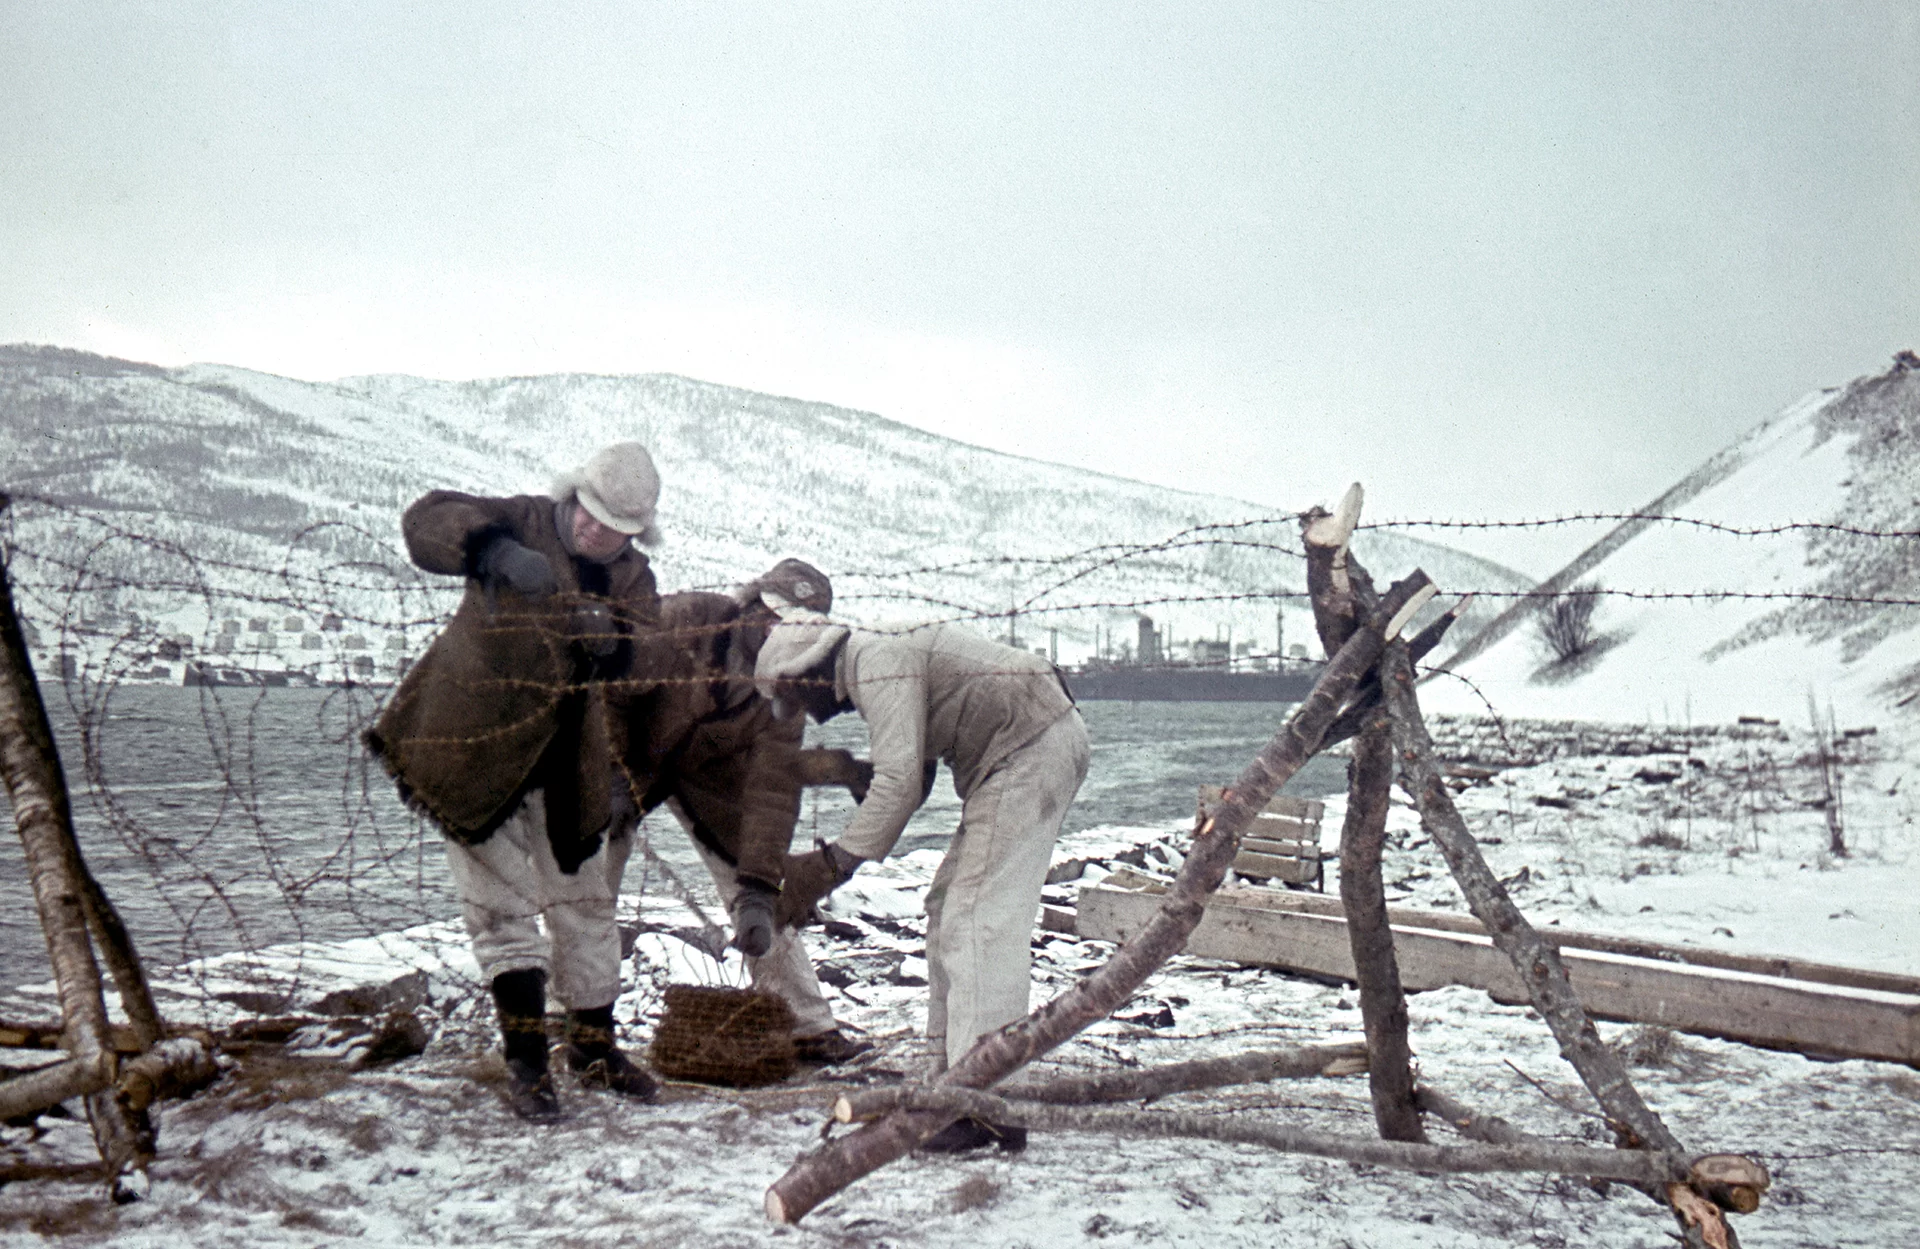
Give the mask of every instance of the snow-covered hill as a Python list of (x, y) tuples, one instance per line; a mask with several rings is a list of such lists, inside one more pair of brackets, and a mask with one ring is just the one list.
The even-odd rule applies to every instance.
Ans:
[[(1468, 631), (1449, 666), (1473, 682), (1479, 693), (1445, 677), (1428, 681), (1422, 701), (1435, 709), (1483, 711), (1482, 694), (1504, 715), (1705, 722), (1750, 715), (1807, 723), (1810, 698), (1843, 724), (1920, 727), (1920, 634), (1920, 489), (1920, 372), (1905, 355), (1890, 372), (1810, 396), (1760, 425), (1640, 510), (1645, 515), (1674, 516), (1747, 531), (1812, 524), (1775, 533), (1743, 534), (1698, 524), (1634, 520), (1619, 526), (1542, 587), (1599, 586), (1618, 593), (1601, 597), (1594, 619), (1595, 647), (1574, 662), (1555, 662), (1539, 636), (1540, 604), (1524, 602), (1476, 634)], [(1652, 598), (1711, 591), (1802, 595), (1806, 598)]]
[[(1304, 581), (1293, 520), (1236, 500), (1184, 493), (983, 450), (863, 413), (669, 376), (560, 375), (451, 383), (388, 375), (314, 384), (213, 364), (167, 369), (52, 348), (0, 347), (0, 418), (11, 435), (0, 449), (0, 488), (81, 508), (90, 521), (29, 500), (19, 509), (19, 545), (85, 552), (104, 516), (131, 532), (177, 544), (177, 555), (140, 541), (115, 540), (89, 558), (127, 580), (245, 582), (244, 567), (291, 571), (288, 577), (254, 575), (252, 590), (291, 608), (329, 609), (394, 627), (445, 608), (442, 587), (402, 611), (383, 588), (416, 583), (398, 551), (397, 516), (408, 501), (434, 486), (497, 494), (534, 491), (608, 441), (637, 438), (651, 447), (664, 475), (661, 517), (667, 540), (654, 556), (663, 589), (728, 585), (788, 554), (811, 559), (835, 576), (842, 613), (859, 619), (1001, 614), (1019, 607), (1021, 640), (1044, 645), (1055, 627), (1063, 660), (1088, 653), (1096, 630), (1130, 639), (1136, 605), (1181, 639), (1223, 634), (1273, 647), (1277, 592), (1299, 594)], [(1420, 564), (1445, 587), (1518, 588), (1524, 580), (1493, 563), (1396, 534), (1367, 534), (1364, 552), (1377, 570), (1397, 576)], [(1283, 599), (1287, 642), (1313, 642), (1304, 598)], [(191, 623), (194, 594), (180, 591), (171, 626), (192, 635), (212, 622)]]

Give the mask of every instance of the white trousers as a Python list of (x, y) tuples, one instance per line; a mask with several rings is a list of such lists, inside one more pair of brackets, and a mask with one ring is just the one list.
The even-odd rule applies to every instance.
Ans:
[[(745, 958), (752, 986), (775, 995), (787, 1003), (795, 1017), (795, 1037), (811, 1037), (834, 1030), (838, 1026), (824, 996), (798, 930), (776, 925), (772, 944), (766, 956)], [(736, 870), (695, 839), (694, 844), (710, 874), (723, 905), (729, 910), (741, 887)], [(691, 824), (680, 810), (677, 801), (668, 804), (690, 833)]]
[(621, 881), (632, 844), (631, 835), (604, 839), (599, 850), (572, 874), (562, 873), (554, 859), (546, 832), (544, 792), (532, 791), (517, 812), (479, 846), (471, 846), (447, 837), (448, 862), (462, 903), (462, 913), (483, 978), (489, 981), (505, 972), (534, 968), (548, 973), (551, 994), (570, 1010), (592, 1009), (611, 1004), (619, 995), (621, 980), (621, 945), (615, 914)]
[(1064, 817), (1086, 774), (1091, 746), (1079, 712), (1072, 710), (1034, 740), (1013, 753), (964, 798), (961, 825), (927, 892), (929, 991), (928, 1033), (931, 1062), (936, 1074), (958, 1060), (981, 1037), (1025, 1016), (1029, 1011), (1031, 940), (1044, 880)]

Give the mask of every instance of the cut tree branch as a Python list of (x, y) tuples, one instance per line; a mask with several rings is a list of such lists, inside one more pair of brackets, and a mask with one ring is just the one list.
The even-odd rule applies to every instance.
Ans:
[(964, 1115), (999, 1124), (1045, 1130), (1097, 1132), (1136, 1138), (1195, 1138), (1250, 1145), (1409, 1171), (1450, 1174), (1544, 1172), (1651, 1185), (1686, 1182), (1691, 1162), (1683, 1155), (1649, 1151), (1626, 1151), (1537, 1140), (1521, 1143), (1454, 1146), (1355, 1138), (1230, 1115), (1058, 1106), (1011, 1100), (980, 1091), (947, 1086), (917, 1085), (906, 1091), (907, 1106), (945, 1122)]
[(1605, 1045), (1570, 984), (1560, 953), (1542, 938), (1516, 906), (1489, 867), (1455, 806), (1433, 759), (1432, 745), (1414, 696), (1411, 668), (1403, 659), (1383, 673), (1383, 683), (1404, 783), (1416, 801), (1424, 828), (1444, 856), (1471, 909), (1515, 967), (1533, 1003), (1559, 1042), (1562, 1052), (1605, 1112), (1623, 1147), (1681, 1152), (1678, 1141), (1637, 1093), (1619, 1057)]
[[(1012, 1100), (1071, 1105), (1152, 1100), (1173, 1094), (1283, 1079), (1348, 1076), (1366, 1070), (1367, 1046), (1357, 1043), (1253, 1051), (1226, 1057), (1163, 1065), (1135, 1071), (1119, 1071), (1000, 1087), (999, 1096)], [(881, 1087), (842, 1094), (836, 1101), (832, 1113), (842, 1123), (866, 1122), (900, 1106), (911, 1091), (923, 1086), (914, 1084)]]
[[(1329, 728), (1322, 741), (1322, 749), (1326, 750), (1355, 736), (1382, 704), (1377, 674), (1371, 674), (1357, 688), (1349, 703)], [(1416, 664), (1436, 647), (1471, 602), (1472, 595), (1463, 598), (1451, 609), (1429, 624), (1407, 642), (1410, 659)]]

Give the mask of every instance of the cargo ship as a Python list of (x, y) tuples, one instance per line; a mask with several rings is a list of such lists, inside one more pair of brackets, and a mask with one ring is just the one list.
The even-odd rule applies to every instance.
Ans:
[(1137, 645), (1124, 647), (1118, 659), (1096, 658), (1063, 673), (1076, 700), (1298, 702), (1304, 700), (1318, 678), (1323, 665), (1299, 655), (1287, 659), (1275, 654), (1236, 657), (1231, 642), (1199, 640), (1191, 644), (1193, 658), (1185, 660), (1170, 658), (1164, 636), (1145, 615), (1139, 616)]

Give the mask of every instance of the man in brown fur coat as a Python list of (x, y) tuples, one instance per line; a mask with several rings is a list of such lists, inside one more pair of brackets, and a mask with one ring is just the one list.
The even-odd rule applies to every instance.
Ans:
[(794, 1013), (796, 1050), (803, 1062), (842, 1063), (871, 1047), (840, 1032), (797, 929), (773, 923), (803, 786), (844, 785), (860, 800), (872, 769), (843, 750), (803, 749), (803, 719), (776, 719), (753, 683), (756, 659), (769, 630), (779, 619), (768, 601), (829, 611), (833, 596), (826, 576), (803, 561), (787, 558), (731, 595), (697, 592), (668, 595), (662, 600), (660, 634), (677, 651), (676, 675), (642, 698), (613, 700), (631, 726), (627, 759), (635, 777), (653, 777), (641, 791), (643, 811), (666, 804), (694, 842), (734, 925), (734, 944), (744, 953), (753, 985), (781, 997)]
[(409, 556), (425, 571), (467, 578), (466, 592), (451, 622), (397, 688), (367, 740), (411, 805), (440, 826), (477, 961), (493, 992), (504, 1036), (511, 1108), (524, 1119), (549, 1122), (559, 1117), (543, 1024), (549, 974), (555, 995), (569, 1009), (567, 1062), (587, 1083), (650, 1100), (656, 1084), (614, 1045), (612, 1007), (620, 988), (621, 949), (613, 912), (630, 844), (634, 801), (616, 761), (624, 751), (624, 724), (608, 714), (607, 682), (644, 683), (662, 664), (656, 630), (660, 602), (647, 557), (632, 542), (651, 540), (659, 483), (650, 456), (638, 442), (609, 445), (556, 483), (550, 497), (485, 498), (451, 491), (433, 491), (408, 507), (401, 522)]

